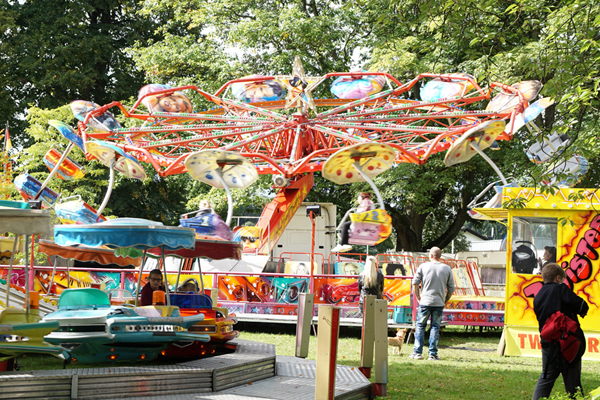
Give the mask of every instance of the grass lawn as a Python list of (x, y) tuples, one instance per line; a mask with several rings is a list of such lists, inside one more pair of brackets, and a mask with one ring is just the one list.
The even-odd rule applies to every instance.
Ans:
[[(502, 332), (465, 332), (463, 327), (446, 327), (439, 342), (439, 355), (442, 361), (413, 360), (408, 357), (412, 352), (412, 343), (403, 347), (401, 353), (392, 355), (392, 348), (388, 348), (388, 399), (439, 400), (531, 399), (535, 385), (541, 371), (541, 358), (511, 357), (502, 357), (497, 355), (496, 350)], [(278, 355), (295, 356), (295, 336), (293, 331), (283, 330), (274, 327), (270, 333), (263, 333), (266, 329), (261, 327), (262, 332), (245, 329), (240, 338), (274, 344)], [(338, 364), (359, 367), (360, 363), (360, 330), (341, 332), (338, 350)], [(600, 386), (600, 362), (583, 361), (582, 384), (586, 393)], [(552, 399), (566, 399), (562, 378), (559, 377), (552, 393)], [(317, 343), (315, 336), (311, 336), (309, 358), (315, 360)], [(424, 355), (428, 354), (425, 348)]]
[[(486, 399), (499, 400), (530, 399), (537, 379), (541, 371), (541, 358), (503, 357), (497, 355), (496, 350), (501, 331), (487, 332), (465, 332), (463, 328), (455, 327), (446, 327), (439, 342), (441, 361), (413, 360), (407, 357), (412, 353), (412, 345), (405, 345), (399, 355), (392, 355), (392, 348), (388, 349), (388, 399), (435, 400), (479, 400)], [(248, 340), (274, 344), (278, 355), (295, 356), (295, 326), (247, 324), (239, 327), (242, 331), (240, 338)], [(345, 328), (341, 332), (337, 358), (339, 364), (357, 367), (360, 365), (360, 329)], [(63, 367), (61, 361), (51, 357), (29, 356), (18, 359), (22, 371), (36, 369), (58, 369)], [(582, 382), (586, 394), (600, 386), (600, 362), (583, 361)], [(551, 399), (566, 399), (562, 378), (558, 378)], [(91, 364), (87, 365), (75, 363), (67, 366), (68, 368), (123, 366), (128, 364)], [(315, 360), (317, 343), (315, 336), (311, 336), (309, 358)], [(150, 365), (163, 362), (144, 363)]]

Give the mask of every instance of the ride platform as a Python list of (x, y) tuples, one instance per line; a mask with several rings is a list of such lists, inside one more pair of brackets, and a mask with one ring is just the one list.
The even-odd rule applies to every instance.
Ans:
[[(213, 357), (167, 365), (124, 367), (95, 368), (60, 370), (5, 372), (0, 374), (0, 391), (4, 398), (35, 399), (108, 399), (135, 398), (147, 400), (160, 399), (195, 399), (226, 400), (279, 399), (286, 400), (315, 398), (316, 362), (298, 358), (276, 356), (275, 345), (239, 340), (228, 342), (236, 347), (234, 352)], [(371, 395), (371, 383), (355, 368), (337, 365), (336, 373), (335, 398), (340, 400), (369, 399)]]

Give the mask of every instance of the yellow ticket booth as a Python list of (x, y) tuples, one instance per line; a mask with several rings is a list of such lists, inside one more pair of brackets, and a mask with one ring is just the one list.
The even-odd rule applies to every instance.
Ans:
[(8, 237), (0, 236), (0, 265), (4, 265), (9, 263), (12, 254), (13, 246), (15, 238), (13, 237)]
[(600, 361), (600, 190), (563, 188), (554, 193), (542, 193), (539, 189), (512, 187), (505, 187), (502, 193), (502, 208), (490, 209), (476, 209), (476, 211), (498, 220), (505, 219), (508, 226), (505, 315), (504, 339), (505, 343), (504, 355), (541, 357), (541, 348), (538, 324), (533, 308), (533, 298), (542, 286), (539, 259), (543, 257), (545, 249), (555, 250), (556, 262), (565, 270), (567, 278), (564, 282), (590, 305), (588, 316), (579, 319), (587, 340), (587, 349), (584, 359)]

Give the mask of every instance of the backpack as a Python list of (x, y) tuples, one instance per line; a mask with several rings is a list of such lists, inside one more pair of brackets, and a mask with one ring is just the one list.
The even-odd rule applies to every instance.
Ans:
[(515, 273), (522, 273), (531, 274), (536, 266), (537, 262), (535, 253), (532, 248), (524, 244), (522, 244), (512, 251), (512, 268)]
[(557, 344), (565, 360), (570, 363), (575, 359), (578, 354), (581, 345), (581, 341), (575, 334), (579, 327), (577, 322), (563, 314), (561, 311), (556, 311), (547, 319), (540, 333), (542, 338), (548, 342)]

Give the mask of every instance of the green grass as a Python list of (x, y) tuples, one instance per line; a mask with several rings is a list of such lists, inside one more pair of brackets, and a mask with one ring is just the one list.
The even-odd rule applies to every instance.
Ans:
[[(536, 382), (541, 370), (541, 358), (511, 357), (498, 356), (496, 352), (501, 332), (465, 332), (463, 328), (450, 327), (445, 329), (439, 343), (439, 355), (442, 361), (413, 360), (407, 357), (412, 353), (412, 343), (403, 347), (400, 355), (392, 354), (392, 349), (388, 348), (388, 399), (432, 400), (437, 399), (476, 400), (489, 399), (498, 400), (531, 399)], [(295, 336), (285, 331), (269, 333), (264, 333), (244, 331), (240, 338), (274, 344), (278, 355), (295, 356)], [(360, 367), (360, 332), (341, 332), (338, 348), (338, 364)], [(600, 386), (600, 362), (583, 361), (582, 384), (586, 393)], [(562, 380), (559, 376), (554, 388), (551, 399), (566, 399)], [(310, 341), (309, 359), (316, 359), (316, 338), (312, 335)], [(478, 351), (464, 349), (478, 349)]]
[[(441, 361), (413, 360), (407, 357), (412, 351), (412, 344), (403, 346), (400, 355), (392, 354), (392, 349), (388, 348), (388, 399), (432, 400), (439, 399), (446, 400), (477, 400), (486, 399), (501, 400), (530, 399), (541, 370), (541, 358), (511, 357), (502, 357), (497, 355), (496, 350), (500, 336), (500, 331), (490, 332), (465, 332), (463, 328), (449, 327), (444, 330), (439, 343)], [(261, 325), (241, 326), (241, 339), (274, 344), (278, 355), (295, 356), (295, 326)], [(360, 367), (360, 330), (348, 328), (341, 331), (338, 349), (338, 364)], [(600, 362), (583, 361), (582, 382), (586, 394), (600, 386)], [(22, 371), (34, 369), (58, 369), (63, 367), (61, 361), (50, 357), (28, 356), (19, 359)], [(562, 378), (558, 378), (554, 388), (551, 399), (566, 399)], [(109, 367), (141, 364), (110, 363), (85, 365), (74, 363), (66, 368)], [(317, 340), (311, 335), (308, 359), (316, 359)], [(166, 364), (163, 362), (151, 362), (143, 365)]]

